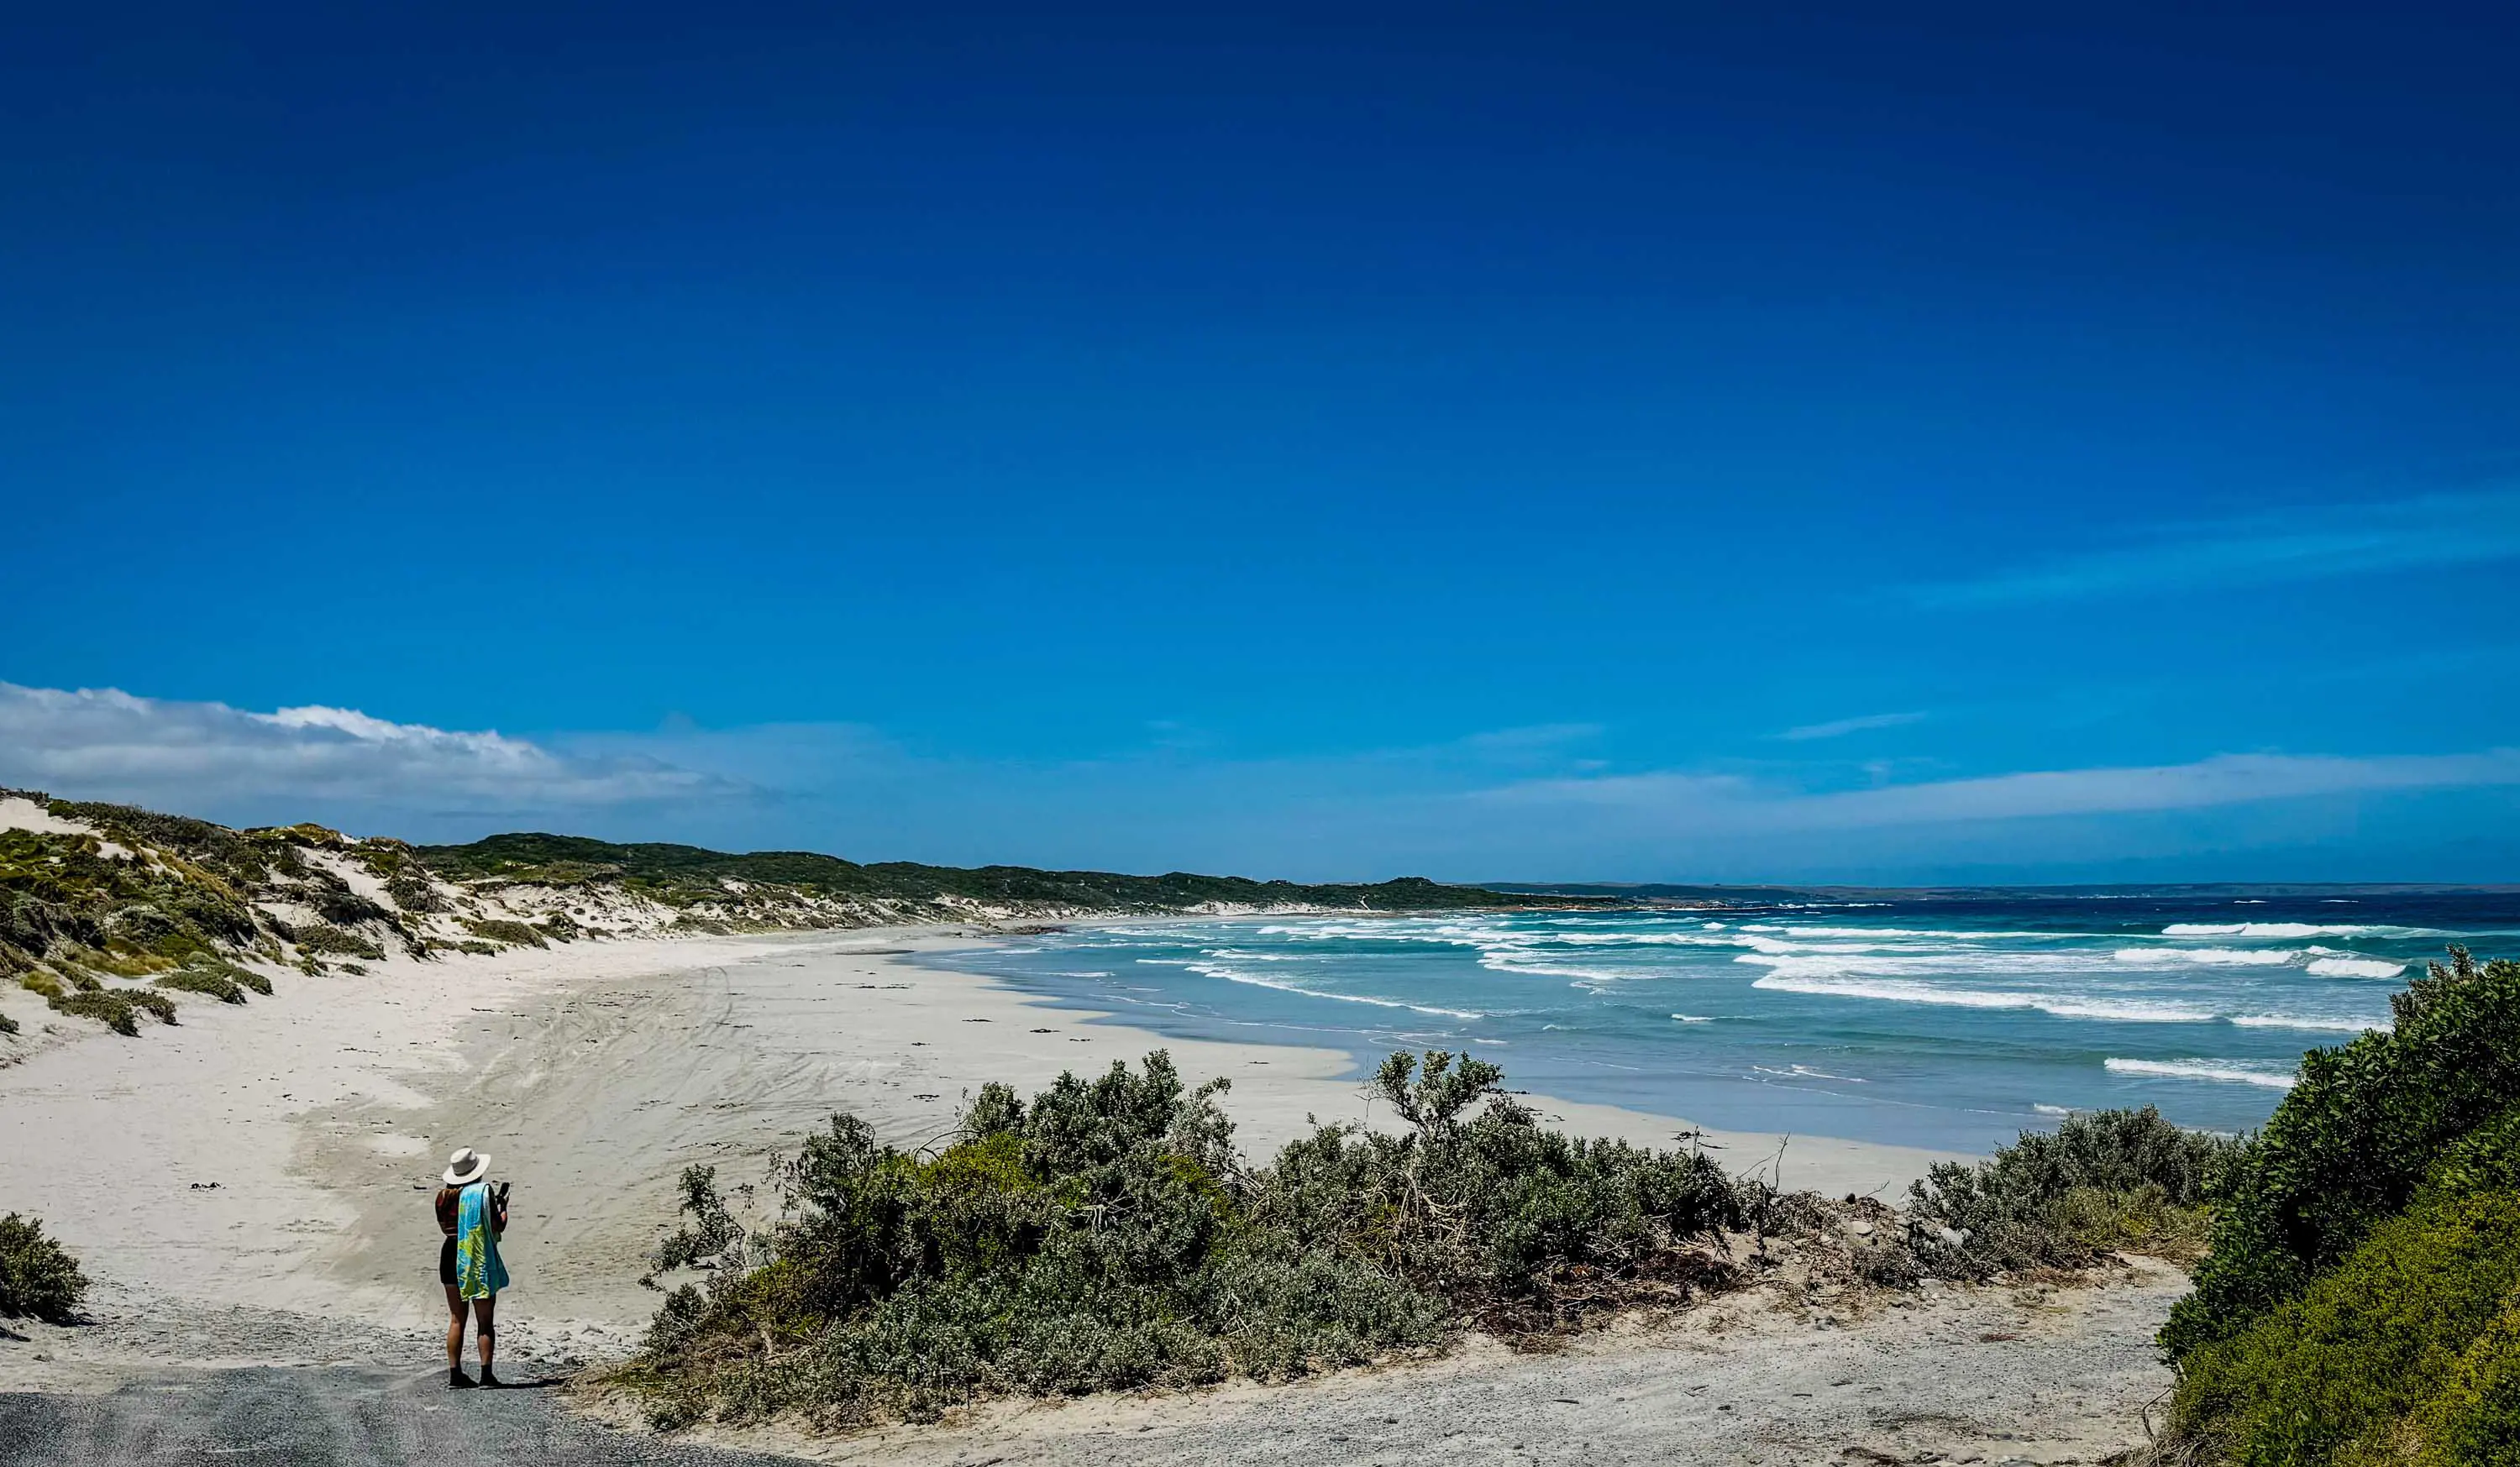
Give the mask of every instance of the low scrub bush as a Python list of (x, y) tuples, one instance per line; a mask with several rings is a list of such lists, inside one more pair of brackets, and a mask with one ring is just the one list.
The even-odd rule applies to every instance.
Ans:
[(103, 1022), (112, 1032), (128, 1037), (138, 1037), (137, 1010), (128, 998), (118, 993), (79, 991), (48, 999), (49, 1005), (57, 1011)]
[(1942, 1271), (1981, 1277), (2006, 1270), (2083, 1267), (2111, 1252), (2144, 1252), (2190, 1260), (2200, 1252), (2209, 1217), (2206, 1206), (2214, 1184), (2236, 1164), (2238, 1142), (2176, 1127), (2148, 1105), (2140, 1109), (2087, 1112), (2068, 1116), (2053, 1134), (2027, 1132), (1983, 1164), (1937, 1163), (1912, 1189), (1909, 1222), (1912, 1245)]
[(544, 947), (548, 945), (543, 933), (531, 925), (512, 919), (468, 919), (462, 924), (476, 937), (494, 943), (517, 946)]
[(1393, 1056), (1374, 1083), (1408, 1129), (1397, 1136), (1326, 1126), (1255, 1173), (1241, 1167), (1216, 1097), (1225, 1081), (1187, 1090), (1162, 1051), (1089, 1081), (1066, 1075), (1027, 1102), (1003, 1086), (984, 1086), (942, 1149), (914, 1154), (878, 1144), (856, 1117), (838, 1116), (780, 1172), (783, 1222), (759, 1237), (743, 1232), (703, 1168), (683, 1176), (685, 1228), (658, 1249), (657, 1267), (709, 1267), (709, 1282), (675, 1289), (657, 1314), (637, 1375), (660, 1424), (792, 1411), (830, 1426), (891, 1417), (923, 1419), (977, 1396), (1194, 1384), (1238, 1375), (1274, 1380), (1438, 1342), (1472, 1318), (1551, 1328), (1623, 1293), (1697, 1276), (1711, 1239), (1744, 1220), (1738, 1192), (1708, 1159), (1559, 1136), (1503, 1092), (1495, 1067), (1442, 1053)]
[(244, 988), (234, 980), (220, 973), (200, 969), (187, 969), (154, 979), (157, 986), (212, 998), (227, 1003), (242, 1004), (246, 1002)]
[(2305, 1055), (2297, 1083), (2254, 1140), (2237, 1154), (2218, 1198), (2209, 1253), (2197, 1270), (2195, 1290), (2176, 1306), (2161, 1342), (2176, 1362), (2210, 1344), (2234, 1337), (2346, 1257), (2381, 1222), (2408, 1207), (2431, 1168), (2475, 1129), (2520, 1104), (2520, 963), (2505, 958), (2478, 964), (2464, 949), (2392, 998), (2395, 1028)]
[(380, 944), (353, 931), (338, 926), (315, 925), (299, 929), (295, 939), (302, 952), (312, 955), (328, 955), (381, 961), (386, 955)]
[[(1397, 1276), (1474, 1311), (1508, 1311), (1519, 1316), (1555, 1294), (1574, 1306), (1596, 1285), (1647, 1278), (1684, 1244), (1746, 1225), (1741, 1193), (1716, 1164), (1701, 1155), (1648, 1152), (1622, 1142), (1577, 1138), (1541, 1128), (1530, 1111), (1500, 1090), (1502, 1073), (1490, 1063), (1439, 1053), (1391, 1055), (1380, 1068), (1372, 1088), (1409, 1127), (1398, 1135), (1335, 1125), (1289, 1145), (1252, 1186), (1252, 1216), (1304, 1248), (1324, 1247), (1372, 1261)], [(1616, 1304), (1619, 1290), (1608, 1287), (1598, 1303)]]
[(89, 1284), (74, 1259), (53, 1239), (44, 1235), (39, 1219), (10, 1213), (0, 1219), (0, 1316), (32, 1317), (55, 1323), (72, 1323)]
[(425, 914), (446, 911), (448, 906), (424, 871), (415, 865), (404, 865), (385, 881), (384, 891), (404, 912)]
[(2182, 1437), (2241, 1467), (2312, 1467), (2325, 1463), (2437, 1462), (2470, 1467), (2520, 1461), (2520, 1193), (2490, 1191), (2463, 1196), (2441, 1194), (2379, 1225), (2336, 1267), (2240, 1333), (2191, 1351), (2183, 1366), (2173, 1418)]
[(20, 1032), (21, 1027), (18, 1022), (4, 1013), (0, 1013), (0, 1036), (14, 1035)]

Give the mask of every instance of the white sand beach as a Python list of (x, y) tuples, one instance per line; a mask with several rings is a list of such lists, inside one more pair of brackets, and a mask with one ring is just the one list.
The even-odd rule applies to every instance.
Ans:
[[(946, 1132), (965, 1093), (993, 1079), (1024, 1089), (1166, 1047), (1188, 1081), (1222, 1075), (1245, 1153), (1263, 1157), (1317, 1119), (1376, 1121), (1343, 1052), (1178, 1041), (1029, 1000), (990, 979), (903, 961), (905, 954), (988, 940), (979, 932), (926, 929), (762, 937), (612, 941), (424, 962), (394, 958), (362, 975), (278, 973), (276, 997), (240, 1006), (199, 1002), (138, 1041), (34, 1027), (8, 1045), (24, 1057), (0, 1070), (0, 1208), (38, 1214), (97, 1279), (96, 1327), (39, 1330), (34, 1345), (0, 1349), (0, 1390), (97, 1390), (167, 1366), (372, 1358), (408, 1350), (414, 1368), (429, 1368), (441, 1316), (428, 1193), (450, 1148), (475, 1144), (517, 1187), (502, 1339), (550, 1361), (600, 1361), (628, 1352), (659, 1298), (639, 1283), (647, 1252), (674, 1221), (674, 1178), (687, 1164), (715, 1164), (726, 1186), (763, 1180), (770, 1158), (846, 1108), (900, 1144), (922, 1143)], [(1897, 1196), (1939, 1153), (1795, 1136), (1788, 1151), (1789, 1185)], [(1569, 1129), (1667, 1146), (1692, 1128), (1681, 1119), (1534, 1098), (1539, 1109)], [(2092, 1316), (2138, 1344), (2169, 1296), (2158, 1283)], [(1738, 1170), (1758, 1166), (1777, 1151), (1778, 1137), (1712, 1133), (1701, 1140)], [(1041, 1460), (1071, 1458), (1090, 1413), (1041, 1416)], [(2150, 1376), (2094, 1382), (2096, 1421)], [(1000, 1417), (981, 1433), (998, 1449), (1034, 1429)], [(1252, 1411), (1253, 1387), (1215, 1395), (1219, 1409)], [(1176, 1404), (1160, 1419), (1178, 1429), (1203, 1407)], [(1736, 1337), (1801, 1349), (1768, 1327)]]
[[(673, 1219), (675, 1176), (689, 1163), (716, 1163), (725, 1185), (761, 1180), (767, 1157), (847, 1108), (895, 1143), (919, 1144), (947, 1131), (964, 1094), (992, 1079), (1031, 1090), (1069, 1069), (1093, 1071), (1165, 1047), (1190, 1082), (1222, 1075), (1245, 1152), (1262, 1157), (1308, 1127), (1308, 1118), (1374, 1120), (1341, 1051), (1184, 1042), (1035, 1002), (987, 978), (900, 961), (901, 954), (985, 940), (933, 929), (782, 937), (608, 942), (422, 962), (396, 957), (362, 975), (278, 973), (275, 997), (241, 1005), (187, 1003), (178, 1028), (149, 1028), (139, 1041), (78, 1031), (68, 1043), (7, 1042), (39, 1051), (0, 1072), (0, 1110), (19, 1141), (0, 1153), (0, 1205), (40, 1215), (111, 1287), (191, 1303), (262, 1307), (404, 1326), (435, 1321), (434, 1230), (426, 1196), (448, 1150), (472, 1143), (517, 1186), (513, 1306), (520, 1317), (618, 1329), (643, 1324), (656, 1297), (637, 1283), (644, 1254)], [(1796, 1136), (1788, 1180), (1831, 1192), (1894, 1192), (1940, 1154)], [(1684, 1120), (1537, 1098), (1539, 1108), (1570, 1129), (1668, 1147), (1690, 1128)], [(1775, 1153), (1777, 1137), (1710, 1133), (1703, 1141), (1747, 1168)]]

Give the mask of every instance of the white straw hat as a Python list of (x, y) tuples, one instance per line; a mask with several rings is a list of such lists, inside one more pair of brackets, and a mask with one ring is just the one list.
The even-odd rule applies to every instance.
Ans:
[(464, 1186), (479, 1180), (485, 1176), (491, 1157), (485, 1153), (479, 1153), (468, 1146), (455, 1151), (443, 1176), (443, 1182), (449, 1186)]

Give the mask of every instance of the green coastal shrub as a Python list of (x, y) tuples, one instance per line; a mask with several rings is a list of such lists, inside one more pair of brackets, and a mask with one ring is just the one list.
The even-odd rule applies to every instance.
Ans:
[(2180, 1434), (2238, 1467), (2316, 1467), (2319, 1464), (2437, 1460), (2468, 1467), (2520, 1460), (2510, 1454), (2520, 1431), (2520, 1317), (2509, 1301), (2520, 1301), (2520, 1193), (2492, 1191), (2465, 1196), (2440, 1195), (2374, 1228), (2360, 1246), (2297, 1296), (2276, 1306), (2244, 1332), (2195, 1348), (2183, 1364), (2173, 1419)]
[(240, 1004), (246, 1003), (245, 989), (231, 978), (216, 972), (198, 969), (186, 969), (152, 980), (157, 986), (205, 996), (227, 1003)]
[(2418, 1467), (2520, 1467), (2520, 1298), (2510, 1301), (2445, 1374), (2440, 1389), (2386, 1442), (2384, 1449)]
[(14, 1035), (20, 1032), (21, 1027), (18, 1022), (4, 1013), (0, 1013), (0, 1036)]
[(72, 1323), (89, 1284), (73, 1258), (54, 1240), (44, 1235), (39, 1219), (12, 1213), (0, 1218), (0, 1317), (32, 1317), (55, 1323)]
[(1717, 1230), (1742, 1223), (1741, 1198), (1710, 1160), (1558, 1136), (1502, 1091), (1495, 1067), (1438, 1052), (1387, 1061), (1374, 1085), (1408, 1128), (1395, 1136), (1326, 1126), (1256, 1173), (1243, 1169), (1216, 1099), (1224, 1081), (1186, 1090), (1164, 1052), (1087, 1081), (1068, 1074), (1027, 1101), (1004, 1086), (984, 1086), (942, 1149), (913, 1154), (877, 1143), (865, 1123), (841, 1114), (780, 1173), (785, 1221), (762, 1236), (746, 1236), (701, 1167), (683, 1175), (685, 1228), (657, 1250), (656, 1265), (709, 1267), (709, 1282), (675, 1289), (656, 1314), (637, 1375), (660, 1425), (793, 1411), (829, 1426), (887, 1418), (928, 1419), (955, 1402), (997, 1394), (1060, 1394), (1247, 1377), (1274, 1380), (1440, 1342), (1473, 1316), (1554, 1324), (1559, 1298), (1610, 1299), (1624, 1281), (1687, 1276)]
[(1939, 1163), (1912, 1186), (1909, 1222), (1912, 1245), (1937, 1263), (1937, 1271), (1983, 1277), (2002, 1270), (2082, 1267), (2112, 1252), (2149, 1252), (2189, 1259), (2201, 1251), (2207, 1225), (2207, 1199), (2216, 1179), (2233, 1164), (2239, 1145), (2230, 1139), (2177, 1128), (2149, 1105), (2140, 1109), (2083, 1112), (2067, 1117), (2053, 1134), (2027, 1132), (1982, 1164)]
[(70, 992), (48, 1000), (49, 1005), (57, 1011), (97, 1020), (115, 1033), (127, 1037), (138, 1037), (137, 1010), (129, 999), (118, 993), (91, 992)]
[(316, 925), (298, 929), (296, 940), (302, 952), (311, 955), (327, 955), (380, 961), (386, 956), (381, 945), (353, 931), (338, 926)]
[(1439, 1052), (1391, 1055), (1379, 1069), (1371, 1088), (1409, 1127), (1398, 1135), (1334, 1125), (1288, 1145), (1251, 1188), (1251, 1216), (1303, 1248), (1327, 1248), (1367, 1261), (1470, 1311), (1537, 1303), (1553, 1275), (1576, 1272), (1613, 1278), (1638, 1274), (1651, 1259), (1747, 1222), (1741, 1193), (1715, 1163), (1701, 1155), (1649, 1152), (1623, 1142), (1571, 1137), (1540, 1127), (1530, 1111), (1501, 1091), (1502, 1072), (1493, 1064)]
[(541, 948), (549, 945), (540, 930), (523, 922), (511, 919), (468, 919), (462, 924), (478, 938), (501, 944)]
[(2237, 1154), (2217, 1202), (2210, 1253), (2197, 1269), (2195, 1290), (2176, 1306), (2161, 1338), (2175, 1363), (2215, 1342), (2232, 1338), (2338, 1263), (2412, 1200), (2428, 1170), (2471, 1132), (2520, 1103), (2520, 963), (2505, 958), (2480, 964), (2463, 949), (2452, 948), (2449, 964), (2437, 963), (2393, 999), (2394, 1031), (2369, 1033), (2342, 1047), (2310, 1051), (2297, 1083), (2254, 1140)]

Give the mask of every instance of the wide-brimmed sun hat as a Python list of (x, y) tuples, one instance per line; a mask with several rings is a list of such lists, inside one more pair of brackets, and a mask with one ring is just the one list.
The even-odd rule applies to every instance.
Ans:
[(491, 1157), (468, 1147), (457, 1149), (451, 1156), (448, 1167), (443, 1176), (443, 1182), (449, 1186), (464, 1186), (479, 1180), (485, 1176)]

